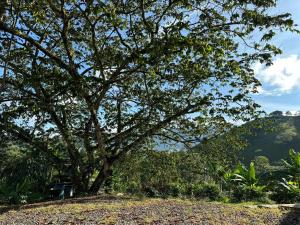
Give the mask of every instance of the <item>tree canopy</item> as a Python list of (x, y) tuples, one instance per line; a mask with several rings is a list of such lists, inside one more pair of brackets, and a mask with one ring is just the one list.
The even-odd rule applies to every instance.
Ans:
[(277, 31), (293, 31), (295, 27), (289, 14), (272, 14), (268, 9), (276, 5), (276, 0), (191, 0), (164, 0), (160, 1), (144, 0), (108, 0), (104, 1), (56, 0), (8, 0), (1, 1), (0, 12), (0, 120), (1, 140), (17, 140), (44, 154), (53, 165), (67, 165), (71, 167), (72, 178), (78, 189), (95, 192), (110, 174), (112, 164), (122, 155), (136, 150), (146, 141), (154, 136), (190, 144), (198, 137), (226, 125), (225, 118), (247, 121), (258, 113), (258, 105), (251, 100), (251, 93), (255, 93), (260, 83), (255, 77), (252, 67), (253, 63), (258, 62), (269, 65), (273, 56), (282, 52), (277, 47), (272, 45), (270, 41)]

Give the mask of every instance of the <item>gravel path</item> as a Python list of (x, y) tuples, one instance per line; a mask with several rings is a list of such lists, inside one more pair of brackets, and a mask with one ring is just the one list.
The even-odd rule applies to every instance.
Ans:
[(186, 224), (209, 225), (268, 225), (300, 225), (300, 211), (292, 211), (276, 209), (253, 208), (249, 208), (239, 205), (215, 203), (174, 199), (170, 200), (154, 199), (137, 200), (131, 199), (122, 199), (93, 197), (91, 198), (84, 198), (60, 202), (52, 202), (37, 204), (27, 205), (17, 209), (0, 208), (0, 224), (22, 224), (26, 225), (41, 224), (56, 224), (54, 225), (66, 224), (70, 225), (77, 224), (83, 225), (104, 224), (132, 225), (143, 224)]

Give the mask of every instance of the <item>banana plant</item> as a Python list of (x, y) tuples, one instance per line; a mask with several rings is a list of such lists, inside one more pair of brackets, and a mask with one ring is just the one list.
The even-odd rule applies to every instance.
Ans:
[(291, 149), (289, 151), (289, 160), (283, 160), (283, 162), (285, 166), (288, 170), (293, 179), (297, 184), (300, 189), (300, 152), (295, 152), (295, 150)]
[(245, 168), (242, 164), (239, 164), (233, 172), (230, 171), (224, 174), (224, 177), (225, 181), (233, 183), (243, 184), (251, 186), (255, 186), (257, 184), (258, 180), (256, 176), (256, 174), (254, 162), (251, 162), (249, 166), (249, 169)]

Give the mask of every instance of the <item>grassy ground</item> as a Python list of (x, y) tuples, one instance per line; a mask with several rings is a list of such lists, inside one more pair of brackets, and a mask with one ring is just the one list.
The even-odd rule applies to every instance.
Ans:
[(89, 197), (63, 201), (50, 202), (28, 205), (17, 208), (8, 208), (0, 207), (0, 224), (22, 224), (26, 225), (37, 224), (124, 224), (173, 224), (226, 225), (230, 225), (235, 224), (240, 225), (244, 224), (263, 225), (267, 224), (282, 225), (300, 225), (300, 211), (288, 211), (276, 209), (272, 209), (248, 208), (241, 205), (237, 205), (185, 200), (172, 199), (168, 200), (156, 199), (143, 199), (145, 200), (106, 197)]

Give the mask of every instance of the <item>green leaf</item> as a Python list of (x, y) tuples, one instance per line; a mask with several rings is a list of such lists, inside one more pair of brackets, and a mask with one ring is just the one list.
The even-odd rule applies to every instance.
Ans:
[(249, 176), (252, 181), (256, 181), (256, 175), (254, 162), (251, 162), (249, 168)]

